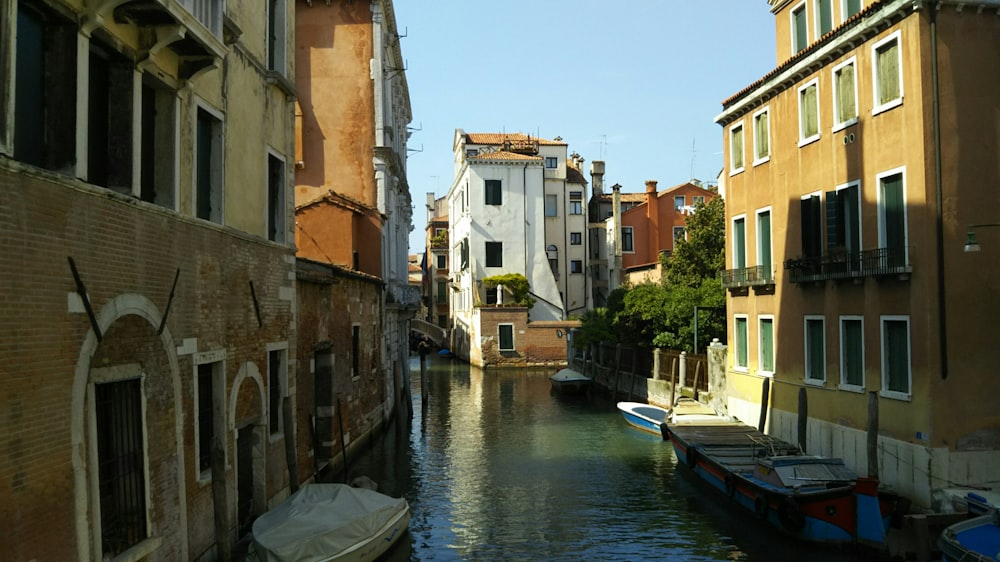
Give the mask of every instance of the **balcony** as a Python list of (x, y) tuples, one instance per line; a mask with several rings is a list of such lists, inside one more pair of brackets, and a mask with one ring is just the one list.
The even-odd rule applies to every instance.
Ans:
[(127, 0), (114, 7), (114, 17), (116, 21), (126, 21), (140, 27), (151, 28), (155, 31), (155, 43), (149, 49), (152, 54), (165, 46), (177, 53), (181, 58), (181, 77), (187, 79), (203, 69), (214, 66), (225, 54), (224, 32), (238, 35), (239, 31), (224, 22), (224, 0)]
[(770, 266), (753, 266), (745, 268), (726, 270), (721, 272), (722, 286), (727, 289), (736, 289), (750, 287), (760, 287), (774, 285), (774, 276), (773, 271)]
[(389, 286), (387, 294), (387, 304), (396, 307), (415, 310), (420, 307), (421, 297), (421, 287), (398, 283), (394, 283)]
[(820, 282), (828, 280), (851, 280), (860, 281), (867, 277), (880, 278), (896, 276), (905, 281), (912, 272), (912, 267), (908, 260), (909, 253), (905, 247), (900, 248), (881, 248), (858, 252), (837, 252), (815, 257), (806, 257), (786, 260), (784, 266), (789, 272), (789, 278), (792, 283), (801, 283)]

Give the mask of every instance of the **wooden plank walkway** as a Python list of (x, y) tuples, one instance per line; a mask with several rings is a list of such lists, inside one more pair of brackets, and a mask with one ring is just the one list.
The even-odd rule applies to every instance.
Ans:
[(765, 434), (750, 426), (736, 422), (722, 424), (716, 423), (708, 425), (682, 424), (676, 425), (668, 424), (670, 432), (675, 434), (679, 440), (696, 449), (700, 455), (711, 459), (732, 472), (743, 473), (752, 471), (758, 459), (765, 456), (792, 455), (801, 453), (797, 446)]

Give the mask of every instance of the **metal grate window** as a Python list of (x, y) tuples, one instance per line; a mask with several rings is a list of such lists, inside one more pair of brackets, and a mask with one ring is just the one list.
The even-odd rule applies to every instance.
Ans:
[(117, 555), (147, 538), (145, 491), (145, 478), (142, 423), (141, 384), (139, 379), (126, 380), (95, 385), (95, 412), (97, 431), (102, 544), (102, 550), (105, 555)]

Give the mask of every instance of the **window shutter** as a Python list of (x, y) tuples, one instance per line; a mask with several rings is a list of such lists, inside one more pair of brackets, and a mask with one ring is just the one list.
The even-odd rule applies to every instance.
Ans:
[(838, 195), (837, 191), (826, 192), (827, 248), (829, 253), (834, 247), (843, 245), (842, 234), (839, 224), (840, 220), (839, 214)]
[(899, 97), (899, 48), (898, 41), (894, 41), (884, 46), (877, 51), (878, 78), (879, 82), (878, 88), (879, 104), (884, 104)]

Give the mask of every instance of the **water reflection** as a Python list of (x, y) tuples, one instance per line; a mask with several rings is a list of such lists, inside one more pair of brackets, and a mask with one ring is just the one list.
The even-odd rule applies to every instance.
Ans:
[[(378, 481), (383, 492), (408, 498), (412, 511), (409, 539), (390, 553), (389, 560), (675, 560), (801, 561), (820, 562), (859, 558), (793, 543), (750, 518), (734, 512), (676, 467), (670, 444), (626, 426), (610, 399), (568, 400), (550, 394), (549, 371), (482, 371), (454, 361), (432, 361), (425, 382), (419, 379), (419, 362), (413, 362), (414, 416), (412, 427), (391, 432), (351, 465), (351, 476), (365, 474)], [(421, 407), (421, 383), (430, 385), (426, 410)]]

